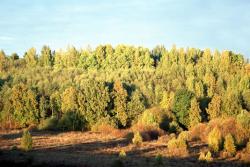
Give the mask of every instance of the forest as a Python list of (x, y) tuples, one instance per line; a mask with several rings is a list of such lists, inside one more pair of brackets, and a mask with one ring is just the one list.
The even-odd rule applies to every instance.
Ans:
[[(132, 129), (138, 133), (134, 133), (134, 140), (137, 135), (142, 136), (143, 140), (148, 138), (142, 131), (150, 131), (149, 138), (154, 138), (166, 133), (178, 135), (189, 131), (192, 139), (197, 138), (207, 141), (210, 146), (212, 153), (224, 149), (220, 146), (220, 141), (226, 145), (224, 141), (233, 141), (233, 148), (237, 150), (248, 149), (250, 154), (250, 67), (249, 60), (241, 54), (230, 51), (223, 51), (193, 48), (178, 48), (174, 45), (169, 50), (160, 45), (152, 49), (139, 46), (125, 45), (121, 44), (114, 47), (106, 43), (106, 45), (100, 45), (93, 49), (89, 47), (77, 49), (71, 45), (67, 48), (54, 51), (48, 46), (44, 45), (39, 53), (35, 48), (31, 48), (22, 55), (12, 54), (7, 56), (4, 51), (0, 51), (0, 129), (18, 129), (34, 127), (40, 130), (59, 131), (94, 131), (106, 127), (121, 130)], [(180, 146), (178, 138), (168, 143), (168, 148)], [(224, 146), (227, 152), (234, 154), (234, 150)], [(152, 133), (153, 130), (158, 132)]]

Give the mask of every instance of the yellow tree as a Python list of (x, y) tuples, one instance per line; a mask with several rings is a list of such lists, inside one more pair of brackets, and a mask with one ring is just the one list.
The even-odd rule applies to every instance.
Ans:
[(114, 110), (116, 114), (116, 117), (122, 126), (125, 127), (127, 124), (128, 115), (127, 114), (127, 96), (128, 96), (127, 92), (124, 88), (122, 83), (119, 81), (115, 81), (114, 85), (114, 89), (113, 93), (114, 97)]
[(2, 49), (0, 52), (0, 72), (5, 71), (7, 67), (7, 59), (4, 51)]
[(211, 120), (220, 116), (221, 114), (221, 96), (217, 94), (215, 94), (212, 99), (208, 106), (208, 108), (206, 110), (209, 116), (210, 121)]
[(51, 50), (49, 47), (50, 46), (43, 46), (42, 50), (41, 51), (41, 55), (39, 59), (39, 62), (41, 66), (46, 66), (44, 67), (48, 66), (52, 66), (53, 64), (53, 58)]
[(65, 90), (62, 95), (62, 102), (61, 106), (62, 110), (64, 113), (67, 112), (72, 112), (77, 111), (78, 107), (77, 102), (77, 91), (74, 87), (70, 87), (66, 89)]
[(37, 63), (37, 58), (36, 49), (33, 47), (31, 48), (25, 53), (24, 58), (26, 63), (28, 67), (35, 67)]
[(191, 100), (191, 106), (189, 110), (189, 128), (191, 128), (195, 126), (196, 125), (201, 122), (202, 118), (201, 117), (201, 111), (199, 105), (199, 104), (196, 99), (197, 98), (195, 98)]

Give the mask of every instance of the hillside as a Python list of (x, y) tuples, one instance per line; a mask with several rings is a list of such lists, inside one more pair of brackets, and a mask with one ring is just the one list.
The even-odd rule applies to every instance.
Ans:
[[(229, 166), (233, 164), (240, 166), (250, 161), (250, 66), (248, 61), (243, 55), (228, 51), (212, 51), (208, 49), (203, 50), (195, 48), (178, 48), (174, 45), (169, 51), (163, 46), (158, 46), (151, 50), (147, 48), (127, 45), (119, 45), (115, 47), (108, 45), (100, 45), (94, 49), (69, 47), (64, 50), (52, 51), (49, 46), (44, 46), (40, 53), (34, 48), (29, 49), (23, 56), (19, 56), (15, 53), (7, 55), (1, 50), (0, 55), (0, 126), (2, 130), (1, 137), (1, 161), (9, 163), (13, 157), (32, 156), (32, 164), (36, 162), (51, 163), (56, 155), (56, 164), (64, 163), (63, 158), (79, 160), (83, 166), (91, 166), (110, 165), (117, 158), (126, 166), (142, 166), (148, 162), (150, 167), (158, 163), (171, 166), (185, 164), (186, 166), (219, 165)], [(30, 130), (33, 141), (33, 149), (29, 152), (22, 152), (21, 139), (22, 129)], [(126, 158), (121, 160), (118, 155), (123, 149), (126, 153)], [(97, 161), (90, 160), (93, 153), (97, 157)], [(14, 135), (13, 130), (19, 130)], [(71, 163), (67, 165), (80, 165)]]

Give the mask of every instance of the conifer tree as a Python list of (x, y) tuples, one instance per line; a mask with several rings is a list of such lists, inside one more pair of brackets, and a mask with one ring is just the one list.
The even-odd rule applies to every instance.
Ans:
[(221, 96), (220, 96), (217, 94), (215, 94), (212, 99), (208, 106), (208, 110), (207, 108), (206, 110), (209, 116), (210, 121), (211, 120), (220, 116), (221, 112)]
[(236, 149), (233, 137), (230, 133), (226, 135), (224, 143), (224, 150), (228, 152), (230, 155), (234, 156), (236, 152)]
[(196, 125), (201, 122), (202, 118), (201, 117), (201, 111), (199, 105), (199, 104), (195, 98), (193, 100), (192, 98), (191, 105), (191, 106), (189, 110), (189, 128), (191, 128), (195, 126)]

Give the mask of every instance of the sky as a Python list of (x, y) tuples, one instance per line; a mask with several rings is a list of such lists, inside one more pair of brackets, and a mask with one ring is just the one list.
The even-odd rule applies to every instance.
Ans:
[(203, 49), (207, 48), (223, 50), (231, 50), (237, 53), (241, 53), (250, 58), (250, 0), (0, 0), (0, 49), (3, 49), (8, 55), (16, 51), (21, 57), (25, 51), (32, 47), (36, 47), (39, 51), (44, 44), (48, 45), (53, 49), (65, 48), (72, 45), (78, 48), (89, 46), (95, 47), (99, 44), (111, 44), (115, 46), (118, 44), (127, 44), (147, 47), (152, 48), (158, 45), (163, 45), (167, 48), (171, 48), (174, 43), (178, 47), (194, 47)]

